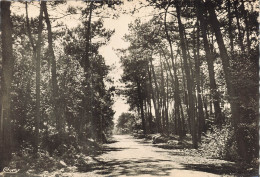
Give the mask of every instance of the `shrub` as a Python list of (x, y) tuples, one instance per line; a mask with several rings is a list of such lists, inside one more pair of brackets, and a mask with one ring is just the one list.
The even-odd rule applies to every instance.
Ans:
[(51, 156), (53, 155), (60, 156), (64, 155), (64, 153), (68, 152), (72, 153), (72, 151), (78, 151), (79, 149), (78, 150), (79, 145), (75, 136), (67, 133), (60, 134), (56, 133), (56, 134), (45, 136), (43, 137), (42, 144), (42, 148), (47, 150), (50, 154)]
[(205, 138), (202, 141), (201, 148), (200, 146), (200, 151), (205, 155), (209, 157), (224, 159), (230, 160), (234, 160), (238, 158), (236, 142), (234, 140), (234, 130), (230, 127), (232, 126), (226, 125), (228, 126), (224, 126), (220, 129), (216, 127), (213, 127), (213, 131), (207, 133)]
[(48, 152), (41, 149), (40, 148), (37, 154), (37, 155), (27, 153), (27, 152), (21, 153), (23, 154), (14, 153), (12, 156), (12, 160), (9, 165), (10, 170), (11, 169), (15, 169), (19, 170), (19, 173), (25, 172), (30, 169), (32, 169), (36, 172), (42, 172), (46, 170), (46, 169), (49, 171), (54, 171), (54, 170), (59, 168), (60, 167), (59, 162), (55, 159), (51, 157), (50, 157)]

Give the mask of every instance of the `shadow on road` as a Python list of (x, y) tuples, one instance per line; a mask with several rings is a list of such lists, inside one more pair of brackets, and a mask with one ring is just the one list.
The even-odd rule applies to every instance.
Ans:
[[(256, 176), (257, 172), (248, 171), (244, 168), (240, 168), (234, 163), (215, 161), (215, 159), (209, 159), (201, 157), (195, 157), (181, 153), (176, 152), (163, 149), (148, 144), (138, 140), (139, 141), (134, 140), (128, 141), (129, 138), (122, 138), (121, 136), (121, 141), (112, 145), (107, 145), (103, 146), (102, 152), (103, 152), (101, 156), (93, 157), (96, 163), (94, 163), (91, 165), (84, 165), (78, 167), (79, 172), (83, 173), (88, 172), (97, 176), (140, 176), (144, 175), (159, 176), (171, 176), (176, 174), (180, 176), (189, 176), (193, 175), (202, 176), (204, 175), (209, 176), (220, 176), (224, 175), (241, 176)], [(130, 142), (129, 146), (125, 146), (129, 144)], [(245, 175), (245, 171), (247, 172)]]
[[(95, 173), (99, 175), (118, 176), (124, 175), (129, 176), (134, 176), (146, 174), (157, 176), (169, 176), (170, 174), (170, 170), (178, 168), (175, 166), (173, 166), (170, 160), (147, 158), (139, 159), (141, 158), (132, 158), (131, 160), (127, 159), (114, 159), (107, 161), (101, 160), (101, 159), (97, 157), (98, 158), (94, 158), (97, 162), (96, 164), (92, 165), (85, 166), (81, 166), (81, 167), (77, 169), (81, 172), (90, 172), (95, 171)], [(136, 148), (128, 147), (130, 148), (125, 148), (119, 147), (121, 148), (105, 146), (103, 150), (102, 150), (104, 154), (113, 151), (122, 151), (127, 150), (134, 149)]]
[(226, 164), (222, 163), (224, 164), (181, 164), (188, 170), (193, 170), (200, 171), (217, 174), (219, 175), (226, 174), (238, 176), (258, 176), (258, 172), (256, 171), (247, 171), (245, 174), (246, 169), (241, 167), (236, 166), (231, 164)]
[(176, 169), (176, 167), (167, 165), (168, 160), (158, 159), (132, 159), (134, 160), (122, 161), (116, 160), (112, 160), (108, 162), (101, 162), (98, 164), (90, 168), (84, 170), (86, 170), (87, 171), (82, 171), (80, 172), (85, 172), (96, 171), (96, 174), (103, 175), (121, 176), (122, 175), (131, 176), (135, 176), (143, 174), (147, 174), (157, 176), (169, 176), (170, 174), (170, 170), (175, 169)]

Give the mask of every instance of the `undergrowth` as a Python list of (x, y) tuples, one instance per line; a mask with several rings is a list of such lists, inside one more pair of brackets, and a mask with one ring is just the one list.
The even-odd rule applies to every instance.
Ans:
[[(249, 159), (254, 159), (249, 162), (242, 160), (242, 159), (238, 152), (238, 144), (236, 140), (235, 135), (234, 129), (230, 126), (226, 125), (220, 128), (214, 127), (213, 126), (213, 130), (207, 133), (205, 137), (202, 140), (201, 146), (200, 146), (199, 150), (201, 154), (207, 157), (212, 158), (216, 158), (235, 162), (241, 165), (241, 166), (256, 167), (258, 166), (258, 159), (259, 158), (255, 157)], [(246, 136), (248, 137), (243, 137), (249, 139), (247, 142), (249, 142), (249, 143), (254, 140), (254, 137)], [(254, 152), (250, 153), (247, 154), (253, 154)], [(251, 144), (252, 147), (255, 144)], [(247, 148), (250, 149), (250, 147)]]
[[(54, 135), (47, 138), (49, 139), (43, 139), (42, 143), (39, 148), (37, 154), (33, 153), (32, 154), (33, 150), (32, 146), (25, 148), (24, 147), (12, 154), (12, 159), (8, 167), (5, 167), (3, 171), (6, 172), (12, 172), (38, 174), (46, 171), (51, 172), (61, 169), (69, 169), (70, 167), (81, 168), (82, 166), (86, 166), (93, 162), (90, 156), (91, 155), (100, 153), (101, 149), (101, 145), (92, 140), (87, 140), (83, 142), (77, 141), (75, 137), (63, 134), (65, 135), (60, 136)], [(56, 140), (59, 139), (59, 141)]]
[(206, 136), (202, 139), (202, 141), (201, 145), (199, 149), (205, 156), (214, 158), (218, 158), (228, 160), (236, 160), (238, 156), (237, 152), (236, 143), (234, 140), (234, 130), (229, 126), (225, 126), (221, 128), (213, 127), (212, 131), (208, 132), (207, 132)]

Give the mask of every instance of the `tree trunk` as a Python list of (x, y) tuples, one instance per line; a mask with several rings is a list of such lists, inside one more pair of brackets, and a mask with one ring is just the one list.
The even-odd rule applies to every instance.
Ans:
[(242, 0), (242, 7), (241, 5), (242, 9), (242, 12), (245, 22), (246, 35), (247, 43), (247, 54), (249, 54), (251, 45), (250, 36), (250, 28), (248, 22), (249, 24), (248, 19), (248, 14), (246, 10), (245, 11), (244, 0)]
[[(146, 101), (146, 96), (144, 95), (142, 96), (143, 100), (144, 113), (144, 117), (145, 119), (143, 120), (148, 120), (147, 114), (148, 116), (148, 111)], [(145, 93), (144, 92), (144, 94), (145, 94)], [(148, 132), (149, 134), (149, 131)]]
[[(85, 40), (86, 45), (85, 48), (85, 52), (82, 63), (84, 69), (85, 75), (85, 83), (86, 85), (84, 89), (84, 95), (82, 99), (83, 114), (80, 122), (79, 123), (79, 129), (80, 133), (79, 136), (82, 141), (86, 138), (84, 135), (85, 133), (92, 137), (92, 138), (96, 140), (98, 136), (98, 132), (96, 131), (97, 127), (94, 123), (94, 118), (92, 115), (92, 103), (93, 101), (92, 96), (93, 92), (91, 86), (92, 79), (92, 75), (91, 73), (92, 71), (90, 59), (91, 36), (91, 25), (92, 17), (93, 5), (94, 1), (91, 1), (89, 7), (88, 21), (87, 26)], [(86, 129), (86, 127), (89, 122), (91, 126), (90, 129)]]
[[(182, 75), (183, 85), (183, 89), (184, 95), (183, 93), (184, 97), (183, 95), (184, 104), (186, 105), (187, 111), (189, 109), (188, 100), (187, 89), (185, 81), (186, 80), (185, 77), (184, 68), (182, 58), (180, 58), (181, 68)], [(189, 121), (190, 123), (190, 120)], [(190, 130), (190, 127), (189, 128)]]
[[(224, 73), (227, 87), (227, 90), (230, 98), (231, 106), (235, 106), (234, 108), (236, 107), (235, 100), (234, 100), (236, 96), (235, 94), (235, 90), (232, 84), (232, 78), (230, 68), (230, 59), (227, 53), (226, 47), (225, 47), (221, 31), (220, 30), (220, 25), (215, 13), (214, 6), (210, 0), (205, 1), (208, 3), (208, 11), (210, 15), (210, 21), (212, 26), (215, 33), (220, 52), (220, 56), (221, 56)], [(239, 121), (237, 116), (234, 120), (234, 125), (236, 125)], [(236, 110), (231, 111), (236, 115), (238, 110), (234, 109)]]
[[(171, 84), (172, 88), (174, 91), (175, 108), (174, 111), (175, 117), (174, 115), (175, 125), (175, 134), (180, 135), (182, 131), (181, 127), (178, 127), (177, 124), (177, 120), (181, 118), (179, 116), (178, 118), (179, 112), (179, 108), (175, 107), (178, 106), (180, 104), (179, 87), (179, 83), (177, 78), (177, 80), (175, 79), (174, 78), (173, 74), (172, 74), (170, 65), (168, 61), (165, 53), (163, 49), (161, 47), (161, 50), (165, 58), (166, 64), (164, 62), (164, 66), (166, 69), (167, 67), (170, 74), (172, 80)], [(167, 103), (166, 118), (166, 122), (169, 122), (168, 111), (168, 73), (167, 76), (167, 99), (166, 97), (167, 101), (166, 101)], [(173, 62), (174, 73), (176, 73), (176, 70)], [(169, 131), (169, 123), (167, 123), (166, 126), (168, 126), (168, 133)], [(171, 40), (170, 43), (171, 45)]]
[(208, 11), (210, 15), (210, 21), (214, 31), (216, 37), (220, 52), (220, 54), (222, 61), (227, 88), (230, 104), (231, 105), (232, 123), (235, 130), (236, 142), (237, 140), (238, 146), (238, 152), (240, 156), (244, 159), (247, 159), (246, 143), (244, 137), (241, 138), (238, 131), (240, 122), (239, 104), (237, 99), (236, 96), (235, 89), (233, 86), (232, 81), (232, 77), (230, 69), (230, 59), (227, 53), (226, 47), (225, 47), (221, 31), (220, 30), (220, 25), (215, 13), (214, 6), (211, 0), (207, 0), (206, 2), (208, 5)]
[(56, 123), (56, 128), (59, 133), (62, 133), (64, 128), (64, 127), (61, 115), (62, 115), (59, 104), (59, 90), (57, 82), (56, 63), (55, 56), (53, 48), (53, 42), (51, 25), (47, 8), (46, 3), (47, 2), (43, 1), (43, 9), (45, 16), (45, 20), (47, 25), (48, 35), (48, 48), (49, 56), (51, 60), (51, 65), (52, 83), (52, 96), (53, 102), (54, 112)]
[(158, 109), (155, 96), (153, 89), (152, 83), (152, 79), (151, 72), (149, 68), (149, 66), (147, 66), (148, 70), (147, 68), (148, 71), (149, 83), (151, 91), (153, 103), (155, 112), (156, 121), (156, 125), (157, 133), (161, 131), (160, 129), (160, 125), (159, 120), (160, 118)]
[(31, 32), (28, 15), (28, 11), (27, 2), (26, 3), (26, 15), (27, 29), (28, 35), (31, 45), (33, 49), (33, 60), (37, 61), (36, 62), (36, 108), (35, 127), (35, 134), (34, 151), (35, 155), (38, 151), (39, 137), (40, 115), (40, 89), (41, 65), (41, 43), (42, 39), (43, 21), (43, 2), (41, 2), (40, 9), (39, 21), (38, 30), (38, 38), (35, 46), (34, 41)]
[(186, 135), (185, 121), (184, 113), (183, 109), (182, 104), (180, 104), (180, 108), (181, 118), (181, 123), (182, 137), (185, 137)]
[(88, 18), (87, 28), (86, 39), (85, 55), (84, 66), (84, 68), (87, 70), (90, 66), (90, 59), (89, 55), (91, 42), (91, 23), (92, 17), (93, 5), (93, 1), (91, 1), (90, 4)]
[(3, 167), (7, 166), (11, 158), (12, 146), (12, 142), (11, 113), (10, 115), (11, 109), (11, 85), (13, 77), (14, 61), (13, 53), (12, 38), (12, 24), (10, 15), (11, 11), (10, 10), (11, 2), (3, 1), (1, 3), (1, 25), (2, 35), (1, 33), (2, 41), (2, 65), (1, 88), (1, 92), (2, 97), (1, 104), (1, 110), (0, 133), (0, 172)]
[(151, 98), (151, 90), (149, 86), (149, 82), (147, 83), (146, 81), (145, 86), (145, 88), (147, 91), (146, 95), (145, 100), (147, 107), (146, 105), (147, 109), (147, 118), (149, 126), (149, 131), (146, 132), (148, 133), (152, 133), (153, 129), (152, 124), (152, 113)]
[(241, 48), (242, 53), (244, 53), (245, 49), (244, 45), (243, 44), (243, 34), (241, 33), (240, 22), (238, 10), (238, 6), (237, 8), (239, 2), (237, 1), (238, 0), (234, 1), (235, 14), (237, 23), (238, 33), (238, 38), (239, 44)]
[(180, 37), (180, 41), (181, 45), (183, 59), (185, 72), (187, 81), (188, 96), (189, 100), (189, 104), (188, 115), (191, 121), (191, 131), (193, 147), (196, 148), (198, 147), (198, 143), (195, 123), (194, 110), (194, 103), (192, 89), (193, 88), (192, 81), (190, 73), (190, 70), (188, 66), (188, 63), (187, 52), (184, 37), (184, 27), (181, 21), (181, 17), (180, 15), (181, 9), (179, 3), (180, 2), (175, 1), (176, 12), (177, 12), (178, 25)]
[(162, 132), (162, 128), (161, 117), (159, 109), (160, 111), (160, 102), (159, 97), (160, 97), (158, 84), (157, 79), (154, 68), (152, 61), (152, 58), (149, 58), (150, 63), (151, 67), (152, 74), (154, 79), (155, 84), (155, 88), (156, 92), (155, 97), (157, 101), (156, 102), (157, 104), (158, 118), (159, 134), (160, 133)]
[(228, 19), (228, 29), (230, 41), (231, 53), (233, 56), (234, 52), (234, 46), (233, 41), (232, 26), (232, 18), (233, 20), (231, 13), (231, 4), (230, 0), (227, 0)]
[[(167, 13), (169, 6), (168, 6), (165, 12), (164, 22), (165, 30), (166, 37), (168, 42), (170, 46), (170, 50), (172, 65), (174, 73), (174, 81), (175, 89), (174, 93), (175, 107), (175, 126), (176, 126), (178, 121), (180, 124), (180, 112), (179, 107), (181, 103), (179, 87), (179, 81), (177, 75), (177, 70), (175, 66), (173, 51), (172, 42), (168, 32), (167, 23)], [(181, 128), (181, 125), (178, 125), (180, 126), (175, 128), (175, 131), (177, 131), (181, 139), (182, 138), (183, 138), (184, 133)], [(169, 66), (167, 59), (165, 54), (165, 58), (167, 62), (168, 66)], [(172, 79), (173, 79), (171, 72), (170, 72)], [(178, 128), (178, 132), (177, 130)], [(162, 50), (163, 52), (163, 49)]]
[(161, 53), (160, 55), (160, 66), (161, 70), (160, 68), (161, 72), (161, 85), (162, 101), (162, 113), (163, 125), (163, 129), (165, 129), (164, 132), (166, 132), (167, 135), (168, 133), (166, 119), (166, 115), (167, 113), (165, 107), (166, 109), (166, 98), (165, 83), (163, 69), (163, 65), (161, 59)]
[(137, 80), (137, 87), (138, 95), (139, 105), (141, 113), (141, 117), (142, 123), (143, 134), (146, 134), (146, 129), (145, 122), (144, 113), (143, 98), (141, 88), (142, 88), (139, 82)]
[(34, 130), (36, 130), (35, 134), (36, 138), (35, 151), (36, 153), (38, 151), (39, 137), (39, 133), (40, 119), (41, 115), (40, 114), (40, 89), (41, 71), (41, 43), (42, 39), (43, 21), (43, 2), (41, 2), (40, 14), (39, 19), (38, 36), (38, 38), (36, 46), (36, 127), (35, 125), (36, 129)]
[(197, 98), (198, 102), (198, 141), (201, 142), (201, 136), (203, 129), (203, 128), (205, 124), (205, 120), (203, 110), (203, 105), (201, 96), (200, 79), (200, 63), (199, 48), (200, 44), (199, 43), (199, 27), (197, 28), (197, 32), (196, 43), (195, 40), (195, 32), (194, 35), (194, 41), (193, 48), (195, 63), (195, 68), (196, 82), (196, 86), (198, 94)]
[(215, 121), (218, 126), (220, 126), (223, 122), (223, 117), (221, 112), (220, 103), (220, 98), (219, 94), (217, 90), (217, 87), (215, 79), (214, 63), (213, 65), (214, 58), (213, 54), (210, 50), (210, 49), (206, 32), (207, 31), (206, 26), (206, 22), (203, 15), (205, 11), (205, 10), (200, 1), (199, 1), (196, 3), (197, 7), (197, 17), (200, 22), (200, 26), (202, 31), (202, 35), (203, 39), (204, 47), (206, 55), (208, 68), (209, 73), (210, 87), (211, 94), (213, 99), (213, 103), (215, 112)]
[(147, 98), (148, 110), (148, 114), (149, 128), (149, 133), (153, 133), (153, 128), (152, 121), (153, 123), (152, 118), (152, 109), (151, 102), (151, 98), (149, 98), (151, 97)]
[(164, 94), (166, 94), (165, 98), (166, 96), (165, 101), (165, 112), (166, 126), (166, 132), (169, 137), (169, 123), (168, 108), (169, 103), (168, 94), (169, 96), (168, 89), (168, 80), (169, 82), (168, 78), (168, 74), (167, 72), (166, 81), (166, 93)]

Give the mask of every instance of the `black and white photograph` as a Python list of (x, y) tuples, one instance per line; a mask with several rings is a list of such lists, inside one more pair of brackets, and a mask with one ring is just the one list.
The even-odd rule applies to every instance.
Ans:
[(259, 82), (259, 1), (255, 0), (0, 0), (0, 171), (0, 177), (156, 177), (234, 177), (238, 176), (249, 177), (259, 177)]

